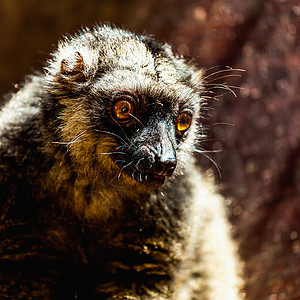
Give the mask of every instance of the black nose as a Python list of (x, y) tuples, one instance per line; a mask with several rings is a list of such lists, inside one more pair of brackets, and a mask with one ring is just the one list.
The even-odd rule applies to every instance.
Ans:
[(176, 158), (170, 158), (172, 159), (161, 160), (157, 161), (154, 165), (153, 170), (157, 175), (166, 176), (171, 176), (175, 169), (177, 163)]

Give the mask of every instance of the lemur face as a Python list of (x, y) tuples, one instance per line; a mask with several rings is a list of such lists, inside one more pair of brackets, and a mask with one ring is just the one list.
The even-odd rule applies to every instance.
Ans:
[[(168, 46), (160, 44), (153, 45), (154, 41), (141, 37), (124, 35), (121, 30), (114, 36), (106, 36), (94, 42), (92, 32), (87, 33), (71, 43), (63, 44), (54, 61), (51, 70), (57, 65), (57, 72), (50, 75), (51, 89), (53, 96), (59, 99), (60, 113), (57, 117), (60, 123), (59, 138), (68, 145), (70, 156), (82, 165), (88, 176), (97, 177), (97, 172), (104, 172), (117, 183), (124, 182), (130, 185), (137, 185), (142, 189), (153, 189), (163, 184), (167, 176), (177, 175), (181, 172), (190, 156), (197, 134), (197, 121), (201, 105), (199, 76), (196, 71), (174, 56)], [(75, 41), (80, 44), (80, 48), (77, 52)]]
[(120, 169), (118, 176), (123, 172), (139, 183), (147, 183), (157, 185), (162, 184), (167, 176), (171, 176), (176, 168), (177, 162), (177, 153), (188, 132), (192, 123), (193, 115), (193, 109), (187, 106), (181, 105), (176, 101), (174, 101), (174, 96), (170, 99), (166, 96), (158, 95), (144, 91), (131, 91), (119, 92), (114, 94), (108, 104), (109, 110), (101, 123), (105, 126), (105, 130), (95, 128), (95, 132), (104, 133), (113, 136), (116, 142), (116, 147), (111, 151), (114, 162)]

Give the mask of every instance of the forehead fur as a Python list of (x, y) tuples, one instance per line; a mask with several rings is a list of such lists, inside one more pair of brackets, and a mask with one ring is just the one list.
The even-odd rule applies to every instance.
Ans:
[(172, 84), (168, 84), (164, 82), (156, 80), (153, 78), (139, 72), (134, 72), (131, 70), (115, 70), (107, 74), (105, 74), (94, 83), (93, 87), (90, 91), (94, 98), (98, 99), (103, 97), (110, 100), (116, 95), (124, 92), (135, 94), (137, 97), (142, 96), (147, 102), (160, 104), (169, 103), (175, 103), (179, 105), (183, 105), (186, 104), (192, 107), (199, 104), (200, 98), (198, 94), (191, 88), (185, 85), (180, 82), (176, 82)]
[(63, 60), (72, 62), (78, 53), (82, 56), (85, 68), (85, 75), (92, 79), (96, 74), (105, 73), (117, 69), (130, 70), (140, 72), (164, 82), (168, 84), (174, 84), (179, 81), (197, 79), (197, 84), (199, 87), (199, 75), (192, 66), (187, 66), (184, 60), (174, 56), (169, 45), (156, 42), (152, 38), (145, 36), (139, 36), (124, 30), (107, 26), (97, 26), (92, 29), (86, 29), (74, 36), (70, 37), (66, 37), (59, 43), (58, 48), (53, 54), (53, 58), (46, 69), (48, 75), (54, 76), (60, 72), (61, 64)]
[(106, 27), (96, 27), (92, 30), (87, 29), (72, 37), (66, 37), (59, 43), (57, 51), (54, 52), (53, 59), (50, 63), (49, 71), (60, 72), (60, 61), (71, 58), (76, 53), (80, 53), (87, 69), (94, 69), (94, 71), (99, 68), (104, 72), (114, 68), (131, 69), (145, 68), (150, 74), (154, 69), (154, 59), (150, 52), (146, 48), (145, 44), (138, 40), (136, 36), (125, 31), (104, 26)]

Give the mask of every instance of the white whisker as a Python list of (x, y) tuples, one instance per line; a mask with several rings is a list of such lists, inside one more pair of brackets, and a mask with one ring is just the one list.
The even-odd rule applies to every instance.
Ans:
[(218, 153), (222, 152), (222, 149), (212, 150), (207, 150), (195, 149), (192, 151), (194, 151), (201, 154), (212, 153)]
[(130, 116), (136, 120), (144, 127), (145, 127), (143, 123), (135, 116), (133, 114), (129, 114)]
[(103, 155), (101, 154), (106, 155), (104, 154), (108, 155), (117, 154), (121, 154), (126, 155), (126, 153), (117, 151), (113, 151), (111, 152), (106, 152), (108, 153), (103, 152), (97, 153), (95, 154), (100, 154)]
[(129, 146), (128, 144), (123, 138), (116, 134), (109, 131), (95, 129), (95, 131), (103, 133), (109, 134), (118, 138), (122, 141), (128, 146)]
[[(217, 74), (219, 74), (225, 72), (236, 72), (234, 71), (241, 72), (245, 72), (245, 70), (241, 69), (235, 69), (228, 67), (230, 69), (221, 70), (214, 72), (210, 74), (209, 74), (203, 78), (204, 82), (207, 78), (209, 78)], [(235, 74), (238, 75), (240, 74)]]
[(216, 122), (218, 123), (213, 123), (212, 126), (222, 125), (226, 125), (235, 127), (236, 125), (232, 123), (222, 122)]
[(122, 168), (119, 173), (117, 178), (118, 178), (119, 181), (121, 174), (124, 169), (133, 163), (133, 161), (131, 161), (131, 162), (124, 166)]
[(205, 150), (193, 148), (193, 151), (202, 155), (212, 162), (214, 166), (215, 166), (217, 171), (220, 178), (222, 177), (221, 170), (221, 169), (220, 165), (211, 158), (207, 153), (219, 153), (223, 151), (221, 150)]
[(58, 142), (54, 141), (51, 143), (55, 144), (68, 145), (73, 144), (79, 142), (81, 142), (81, 140), (79, 140), (81, 136), (82, 137), (85, 134), (88, 129), (85, 129), (85, 130), (78, 134), (69, 142)]
[(216, 89), (223, 89), (228, 91), (234, 95), (236, 98), (237, 96), (237, 95), (229, 86), (221, 84), (218, 84), (214, 85), (211, 89), (211, 90)]

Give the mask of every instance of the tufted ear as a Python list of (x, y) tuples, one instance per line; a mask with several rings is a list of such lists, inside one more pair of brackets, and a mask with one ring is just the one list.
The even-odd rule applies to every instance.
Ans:
[(65, 76), (69, 80), (81, 82), (86, 80), (85, 70), (85, 66), (83, 56), (78, 52), (77, 52), (73, 55), (72, 55), (66, 59), (62, 59), (60, 69), (61, 74)]

